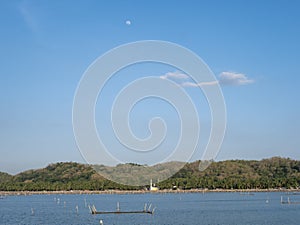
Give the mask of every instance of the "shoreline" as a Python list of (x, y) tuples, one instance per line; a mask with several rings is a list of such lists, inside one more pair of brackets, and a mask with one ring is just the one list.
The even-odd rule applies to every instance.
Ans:
[(192, 193), (203, 193), (201, 194), (208, 193), (238, 193), (273, 192), (278, 192), (295, 193), (300, 194), (300, 189), (210, 189), (212, 190), (206, 189), (192, 189), (188, 190), (159, 190), (155, 191), (137, 190), (113, 190), (97, 191), (81, 190), (59, 191), (0, 191), (0, 196), (9, 196), (32, 195), (52, 195), (71, 194), (82, 195), (103, 194), (169, 194)]

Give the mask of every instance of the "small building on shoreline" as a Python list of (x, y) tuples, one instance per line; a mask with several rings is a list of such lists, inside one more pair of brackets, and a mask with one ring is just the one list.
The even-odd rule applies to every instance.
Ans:
[(159, 189), (156, 185), (152, 183), (152, 178), (150, 181), (150, 186), (149, 190), (152, 191), (158, 191)]

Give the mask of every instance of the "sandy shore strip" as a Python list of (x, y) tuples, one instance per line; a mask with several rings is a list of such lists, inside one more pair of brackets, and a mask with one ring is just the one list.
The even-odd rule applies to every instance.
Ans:
[(203, 193), (230, 192), (244, 193), (257, 192), (286, 192), (290, 194), (300, 194), (300, 189), (215, 189), (211, 190), (207, 189), (201, 189), (179, 190), (169, 190), (165, 189), (167, 190), (148, 191), (142, 190), (113, 190), (97, 191), (81, 190), (59, 191), (0, 191), (0, 196), (15, 195), (49, 195), (72, 194), (147, 194), (151, 193), (152, 194), (177, 193), (200, 193), (205, 194)]

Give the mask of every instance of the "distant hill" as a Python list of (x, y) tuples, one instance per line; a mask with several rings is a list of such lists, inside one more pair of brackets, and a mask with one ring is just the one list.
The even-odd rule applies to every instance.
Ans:
[(185, 167), (178, 172), (170, 179), (164, 182), (167, 186), (172, 182), (177, 185), (188, 189), (191, 188), (206, 188), (213, 189), (218, 188), (229, 189), (233, 188), (234, 189), (259, 188), (263, 189), (272, 188), (295, 188), (300, 186), (300, 161), (287, 158), (274, 157), (269, 159), (264, 159), (260, 161), (252, 160), (233, 160), (214, 162), (204, 171), (199, 171), (198, 169), (199, 161), (187, 164)]
[(165, 163), (158, 164), (151, 166), (140, 165), (132, 163), (122, 164), (113, 167), (98, 165), (93, 166), (94, 169), (101, 174), (106, 178), (116, 181), (116, 182), (130, 185), (141, 186), (147, 185), (151, 179), (155, 181), (164, 180), (170, 177), (174, 174), (179, 170), (184, 167), (185, 163), (181, 162), (169, 162)]
[(89, 181), (96, 178), (100, 179), (100, 177), (91, 166), (86, 165), (73, 162), (61, 162), (59, 163), (51, 164), (44, 168), (35, 170), (29, 170), (18, 174), (12, 177), (14, 182), (23, 182), (27, 183), (38, 182), (48, 182), (52, 183), (59, 182), (65, 183), (72, 182), (84, 182)]
[[(51, 164), (44, 168), (35, 170), (29, 170), (13, 176), (6, 173), (0, 173), (0, 190), (5, 191), (14, 191), (27, 190), (31, 191), (50, 190), (107, 190), (111, 189), (128, 190), (144, 189), (146, 186), (131, 186), (119, 184), (106, 179), (103, 176), (112, 178), (115, 180), (120, 179), (121, 182), (127, 181), (134, 182), (138, 179), (143, 179), (147, 182), (151, 179), (159, 178), (164, 174), (173, 175), (168, 179), (158, 183), (158, 186), (162, 189), (169, 189), (175, 186), (180, 189), (203, 188), (214, 189), (218, 188), (227, 189), (235, 189), (258, 188), (262, 189), (273, 188), (296, 188), (300, 186), (300, 161), (287, 158), (275, 157), (258, 161), (252, 160), (233, 160), (214, 162), (204, 171), (199, 171), (199, 161), (194, 162), (183, 165), (177, 162), (159, 164), (152, 167), (148, 167), (131, 163), (127, 164), (121, 164), (114, 167), (98, 166), (93, 166), (70, 162), (59, 163)], [(176, 173), (172, 170), (179, 166), (184, 166)], [(158, 175), (155, 177), (153, 173), (154, 170)], [(102, 176), (98, 174), (96, 170), (101, 172)]]
[(11, 180), (13, 176), (7, 173), (0, 172), (0, 183), (2, 183), (7, 182)]
[(91, 166), (77, 163), (73, 162), (61, 162), (59, 163), (51, 164), (46, 167), (41, 169), (31, 170), (26, 171), (10, 177), (3, 182), (0, 182), (0, 190), (5, 191), (14, 191), (29, 190), (27, 191), (44, 190), (54, 191), (63, 190), (101, 190), (108, 186), (111, 182), (106, 180), (97, 173)]

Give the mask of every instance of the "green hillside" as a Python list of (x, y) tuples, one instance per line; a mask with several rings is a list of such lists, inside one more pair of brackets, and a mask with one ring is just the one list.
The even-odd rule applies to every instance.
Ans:
[(13, 176), (7, 173), (0, 172), (0, 183), (2, 183), (7, 182), (11, 180)]
[(32, 183), (33, 182), (47, 182), (51, 183), (60, 182), (64, 183), (73, 182), (84, 182), (88, 181), (92, 179), (97, 175), (93, 168), (89, 166), (82, 164), (72, 162), (68, 162), (64, 163), (60, 162), (62, 163), (50, 164), (46, 168), (26, 171), (18, 174), (13, 177), (13, 181), (18, 182)]
[[(300, 161), (285, 158), (273, 157), (275, 158), (265, 159), (260, 161), (248, 160), (232, 160), (217, 162), (213, 162), (205, 171), (199, 171), (199, 161), (186, 164), (183, 168), (170, 178), (159, 183), (158, 186), (162, 189), (169, 189), (175, 186), (181, 189), (203, 188), (214, 189), (220, 188), (225, 189), (236, 189), (257, 188), (261, 189), (274, 188), (298, 188), (300, 185)], [(53, 190), (107, 190), (111, 189), (128, 190), (144, 189), (144, 186), (133, 187), (115, 183), (104, 178), (97, 173), (94, 168), (106, 176), (111, 175), (115, 178), (117, 176), (122, 177), (126, 175), (126, 179), (133, 181), (138, 177), (142, 177), (147, 180), (151, 179), (151, 172), (153, 168), (157, 171), (164, 172), (172, 172), (172, 166), (177, 165), (178, 167), (178, 162), (155, 165), (148, 170), (147, 167), (135, 164), (124, 164), (114, 167), (96, 166), (94, 167), (87, 165), (71, 162), (58, 163), (51, 164), (45, 168), (41, 169), (25, 171), (14, 176), (4, 173), (0, 173), (0, 191), (17, 191), (26, 190), (30, 191)]]
[(213, 162), (205, 171), (199, 171), (198, 168), (199, 162), (194, 162), (187, 165), (170, 179), (165, 181), (160, 184), (161, 187), (166, 188), (172, 184), (186, 189), (195, 188), (206, 188), (213, 189), (217, 188), (228, 189), (235, 189), (258, 188), (262, 189), (273, 188), (295, 188), (300, 186), (300, 161), (284, 158), (274, 157), (269, 159), (265, 159), (260, 161), (232, 160), (217, 162)]

